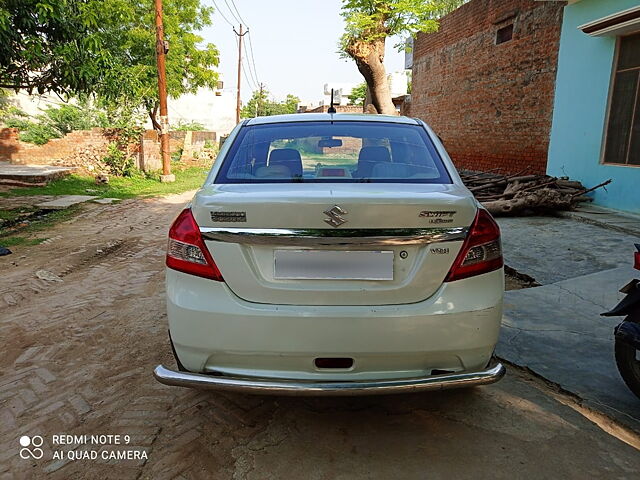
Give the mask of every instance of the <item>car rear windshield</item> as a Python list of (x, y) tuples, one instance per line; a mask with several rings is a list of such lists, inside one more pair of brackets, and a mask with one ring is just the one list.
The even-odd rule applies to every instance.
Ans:
[(349, 183), (365, 182), (388, 183), (392, 182), (411, 183), (451, 183), (451, 179), (426, 131), (419, 125), (379, 122), (324, 121), (279, 123), (248, 126), (241, 129), (224, 160), (215, 182), (219, 184), (238, 183), (344, 182)]

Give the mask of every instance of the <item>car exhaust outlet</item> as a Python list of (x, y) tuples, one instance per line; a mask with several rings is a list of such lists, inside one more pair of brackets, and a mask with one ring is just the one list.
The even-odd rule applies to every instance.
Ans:
[(313, 361), (317, 369), (348, 369), (352, 367), (354, 363), (353, 358), (317, 358)]

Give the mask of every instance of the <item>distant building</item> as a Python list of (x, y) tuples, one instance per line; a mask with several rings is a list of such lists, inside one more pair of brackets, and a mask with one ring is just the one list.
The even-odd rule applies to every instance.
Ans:
[(412, 65), (412, 87), (410, 101), (403, 106), (403, 113), (424, 119), (443, 140), (456, 165), (460, 168), (483, 170), (497, 168), (513, 173), (526, 169), (532, 173), (544, 173), (546, 169), (558, 51), (562, 21), (563, 3), (528, 0), (472, 0), (441, 19), (438, 33), (418, 34), (414, 42), (412, 56), (406, 59), (406, 65)]
[(410, 70), (399, 70), (401, 71), (396, 71), (389, 74), (387, 76), (392, 97), (397, 97), (405, 95), (408, 93), (409, 79), (409, 74)]
[(589, 187), (610, 178), (614, 181), (606, 189), (599, 189), (594, 192), (595, 203), (618, 209), (640, 212), (640, 5), (638, 0), (570, 0), (564, 10), (564, 16), (560, 46), (551, 138), (549, 150), (548, 173), (552, 175), (566, 175), (581, 181)]
[(330, 105), (331, 101), (331, 90), (334, 89), (334, 105), (348, 105), (349, 103), (348, 95), (350, 95), (352, 91), (357, 85), (353, 83), (328, 83), (324, 85), (324, 95), (322, 99), (319, 103), (319, 106), (326, 105)]
[(49, 107), (53, 108), (57, 108), (63, 105), (77, 103), (74, 98), (67, 102), (54, 94), (37, 94), (29, 95), (25, 90), (21, 90), (16, 93), (11, 95), (8, 100), (12, 104), (30, 116), (36, 116), (40, 114)]
[[(307, 101), (299, 103), (298, 112), (314, 112), (327, 111), (321, 107), (328, 107), (331, 102), (331, 91), (333, 88), (334, 94), (334, 105), (339, 106), (350, 106), (348, 96), (351, 94), (353, 89), (359, 85), (354, 83), (327, 83), (324, 85), (323, 98), (318, 102)], [(393, 72), (387, 75), (392, 97), (403, 98), (408, 93), (408, 86), (409, 70), (402, 70)], [(352, 108), (347, 111), (355, 111)]]
[(195, 94), (186, 94), (176, 99), (168, 98), (168, 112), (170, 124), (173, 128), (181, 123), (200, 123), (206, 130), (215, 132), (220, 136), (228, 134), (236, 124), (236, 89), (223, 89), (213, 90), (202, 88)]

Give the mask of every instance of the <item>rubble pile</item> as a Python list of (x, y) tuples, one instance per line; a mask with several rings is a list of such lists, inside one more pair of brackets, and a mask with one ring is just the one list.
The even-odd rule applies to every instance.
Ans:
[(106, 174), (110, 172), (109, 166), (104, 163), (103, 160), (107, 153), (106, 145), (97, 145), (95, 146), (90, 146), (77, 149), (71, 155), (64, 159), (53, 160), (49, 164), (60, 166), (71, 166), (79, 168), (81, 173), (92, 175)]
[(610, 183), (611, 179), (593, 187), (587, 188), (577, 181), (571, 180), (567, 177), (556, 177), (534, 174), (526, 175), (524, 171), (511, 175), (504, 175), (492, 172), (477, 172), (461, 171), (460, 176), (467, 187), (489, 212), (496, 216), (547, 213), (573, 209), (577, 204), (593, 200), (586, 194), (598, 188), (604, 187)]

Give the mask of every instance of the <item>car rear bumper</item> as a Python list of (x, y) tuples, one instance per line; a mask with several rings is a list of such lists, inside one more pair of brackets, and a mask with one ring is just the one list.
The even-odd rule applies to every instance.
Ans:
[(161, 365), (157, 366), (154, 371), (154, 377), (161, 383), (167, 385), (255, 394), (304, 396), (377, 395), (429, 391), (468, 387), (493, 383), (501, 379), (507, 370), (499, 363), (489, 368), (481, 371), (429, 376), (428, 377), (392, 380), (370, 381), (347, 381), (325, 382), (258, 379), (212, 375), (173, 371)]
[[(221, 374), (228, 378), (258, 378), (278, 381), (351, 382), (389, 381), (430, 377), (442, 373), (453, 374), (482, 371), (489, 362), (498, 339), (502, 308), (503, 274), (501, 270), (445, 284), (429, 299), (414, 304), (371, 306), (305, 306), (258, 304), (237, 298), (224, 283), (211, 281), (179, 272), (167, 270), (167, 309), (170, 331), (177, 358), (188, 372)], [(318, 368), (314, 362), (319, 358), (348, 358), (353, 360), (352, 368)]]

